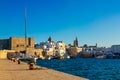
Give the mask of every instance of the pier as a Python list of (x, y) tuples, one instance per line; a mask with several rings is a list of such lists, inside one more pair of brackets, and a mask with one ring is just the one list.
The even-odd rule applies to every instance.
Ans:
[[(43, 67), (38, 70), (29, 70), (28, 65), (27, 63), (21, 62), (21, 64), (19, 64), (16, 62), (15, 62), (8, 60), (4, 59), (0, 59), (0, 80), (88, 80), (88, 79), (83, 78), (76, 76), (75, 76), (61, 72), (50, 69), (45, 68)], [(38, 67), (37, 65), (36, 67)]]

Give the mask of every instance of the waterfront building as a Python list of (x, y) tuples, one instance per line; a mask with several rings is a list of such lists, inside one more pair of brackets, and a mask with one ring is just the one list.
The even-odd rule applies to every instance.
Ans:
[(62, 41), (58, 41), (56, 44), (54, 55), (57, 57), (64, 57), (64, 56), (66, 52), (65, 43)]
[(120, 55), (120, 45), (112, 45), (111, 47), (111, 51), (114, 53), (119, 53)]
[(0, 49), (2, 50), (6, 49), (7, 50), (14, 50), (18, 52), (25, 51), (25, 47), (26, 47), (26, 51), (27, 53), (34, 54), (34, 38), (26, 38), (26, 44), (25, 42), (25, 38), (22, 38), (18, 37), (20, 38), (16, 37), (11, 37), (8, 39), (1, 39), (0, 42)]
[(90, 53), (88, 54), (93, 53), (95, 54), (95, 52), (96, 54), (97, 44), (94, 46), (89, 46), (86, 44), (84, 44), (82, 48), (82, 51), (85, 52)]
[(43, 54), (43, 49), (36, 49), (35, 47), (34, 52), (34, 56), (36, 56), (42, 59), (44, 59)]
[(82, 50), (82, 48), (76, 47), (71, 47), (67, 49), (68, 53), (70, 57), (76, 57)]
[(42, 55), (42, 56), (47, 58), (53, 56), (53, 55), (55, 48), (55, 42), (51, 40), (53, 39), (50, 37), (49, 36), (48, 41), (44, 42), (40, 42), (39, 44), (35, 44), (35, 48), (38, 49), (42, 49), (43, 50)]
[(78, 41), (77, 36), (76, 38), (73, 42), (73, 46), (71, 45), (66, 46), (66, 48), (67, 52), (70, 57), (76, 57), (82, 50), (82, 48), (78, 47)]
[(59, 41), (55, 42), (51, 40), (53, 39), (50, 37), (49, 36), (48, 41), (44, 42), (40, 42), (39, 44), (35, 44), (35, 48), (38, 49), (42, 49), (43, 51), (42, 52), (42, 56), (46, 58), (44, 59), (47, 59), (51, 57), (52, 59), (52, 57), (57, 58), (64, 57), (65, 53), (66, 55), (66, 50), (65, 43), (63, 41)]

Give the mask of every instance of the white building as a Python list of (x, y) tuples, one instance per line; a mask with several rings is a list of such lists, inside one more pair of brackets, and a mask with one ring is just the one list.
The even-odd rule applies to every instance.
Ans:
[(66, 51), (65, 45), (63, 41), (59, 41), (56, 43), (55, 54), (55, 55), (60, 56), (60, 57), (65, 55)]
[(112, 54), (112, 52), (111, 47), (105, 48), (107, 47), (100, 47), (96, 49), (98, 55), (99, 54)]
[(114, 53), (120, 53), (120, 45), (112, 45), (111, 47), (111, 51)]
[(50, 50), (55, 47), (55, 42), (51, 42), (47, 41), (45, 42), (41, 42), (41, 43), (36, 45), (35, 48), (39, 49), (43, 49), (43, 50), (47, 49), (51, 49)]
[(37, 44), (36, 43), (35, 48), (40, 49), (44, 49), (42, 50), (46, 53), (44, 53), (44, 57), (48, 57), (46, 58), (50, 57), (54, 57), (53, 56), (57, 58), (58, 57), (59, 58), (60, 57), (64, 57), (64, 56), (66, 52), (66, 50), (65, 45), (63, 41), (59, 41), (55, 43), (56, 42), (52, 41), (51, 37), (49, 37), (48, 41), (44, 42), (39, 43), (41, 44)]

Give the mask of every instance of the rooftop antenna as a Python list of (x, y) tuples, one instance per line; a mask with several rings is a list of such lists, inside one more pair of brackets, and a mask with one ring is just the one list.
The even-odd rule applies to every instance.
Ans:
[(26, 24), (26, 7), (25, 10), (24, 17), (25, 25), (24, 23), (25, 29), (25, 53), (26, 55), (27, 47), (27, 37)]

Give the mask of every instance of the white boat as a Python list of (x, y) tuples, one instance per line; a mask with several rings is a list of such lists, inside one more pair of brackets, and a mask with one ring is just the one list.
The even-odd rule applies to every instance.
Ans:
[(96, 56), (96, 58), (106, 58), (106, 56), (107, 55), (104, 54)]

